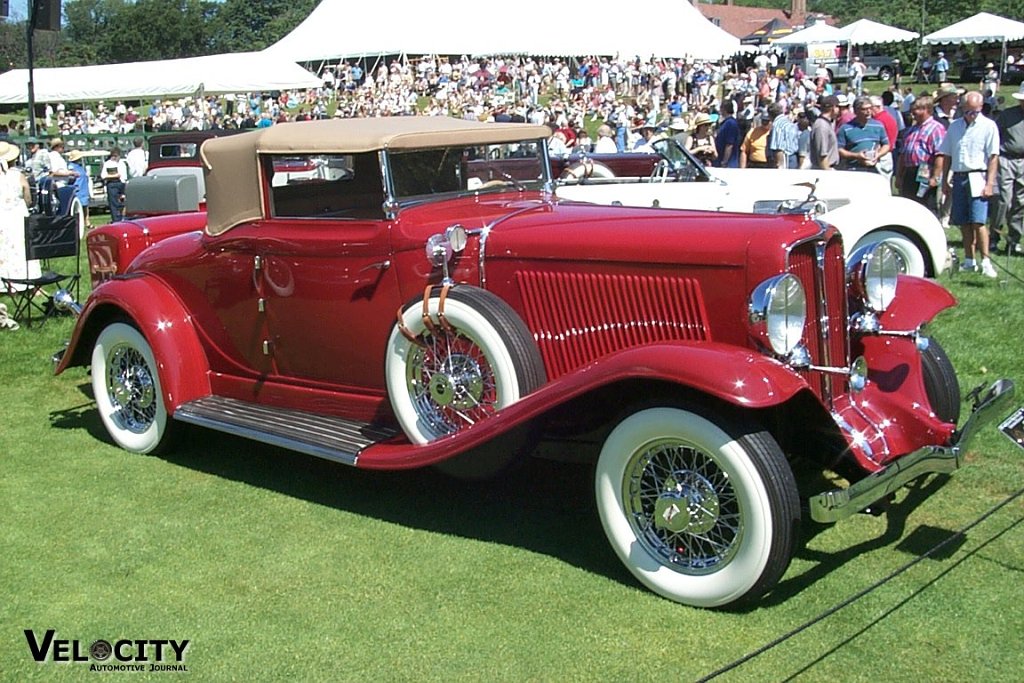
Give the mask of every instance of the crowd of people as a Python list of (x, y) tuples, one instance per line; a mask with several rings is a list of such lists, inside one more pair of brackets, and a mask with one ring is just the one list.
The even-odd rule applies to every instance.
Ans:
[[(548, 125), (553, 131), (550, 153), (654, 152), (651, 142), (659, 136), (675, 136), (706, 165), (727, 167), (847, 169), (889, 176), (897, 193), (930, 207), (944, 223), (962, 227), (965, 257), (961, 266), (994, 277), (987, 226), (1007, 229), (1007, 249), (1021, 254), (1024, 211), (1024, 90), (1012, 95), (1021, 106), (1003, 109), (993, 90), (966, 93), (946, 82), (918, 91), (893, 84), (880, 95), (863, 95), (863, 70), (854, 68), (848, 81), (834, 84), (823, 65), (808, 74), (795, 64), (787, 69), (773, 52), (721, 61), (648, 59), (510, 57), (479, 60), (433, 57), (385, 62), (344, 61), (322, 68), (322, 87), (308, 90), (173, 98), (134, 107), (119, 101), (109, 108), (103, 101), (73, 109), (62, 104), (46, 105), (42, 125), (55, 137), (47, 148), (30, 141), (27, 163), (35, 180), (74, 185), (83, 206), (89, 206), (88, 175), (73, 153), (64, 156), (62, 135), (267, 127), (279, 123), (323, 118), (422, 115), (451, 116), (486, 121), (517, 121)], [(125, 180), (146, 170), (141, 136), (125, 160), (116, 148), (104, 165), (103, 180), (113, 218), (121, 217)], [(0, 141), (24, 131), (0, 126)], [(5, 201), (15, 194), (12, 182)]]

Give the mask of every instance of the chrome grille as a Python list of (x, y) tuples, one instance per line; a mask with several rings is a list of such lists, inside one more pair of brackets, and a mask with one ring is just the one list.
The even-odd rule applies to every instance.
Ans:
[(550, 380), (554, 379), (574, 369), (615, 351), (644, 344), (678, 340), (702, 341), (710, 339), (703, 297), (698, 283), (694, 279), (673, 277), (579, 273), (546, 273), (521, 271), (515, 275), (523, 302), (525, 322), (534, 333)]
[[(789, 256), (789, 271), (801, 280), (807, 294), (808, 303), (806, 341), (812, 364), (822, 366), (847, 367), (849, 363), (847, 332), (847, 305), (845, 281), (845, 263), (841, 240), (837, 235), (827, 242), (823, 238), (806, 242), (795, 246)], [(812, 373), (810, 384), (823, 400), (828, 400), (837, 392), (846, 390), (844, 381), (840, 376), (828, 373)]]

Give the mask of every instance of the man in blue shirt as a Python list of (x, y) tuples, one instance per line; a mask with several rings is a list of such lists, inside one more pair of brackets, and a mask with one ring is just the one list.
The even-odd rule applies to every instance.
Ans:
[(890, 147), (885, 127), (878, 121), (872, 118), (873, 106), (870, 97), (862, 96), (854, 101), (854, 119), (842, 125), (837, 134), (837, 140), (840, 158), (846, 169), (862, 171), (876, 171), (877, 160), (889, 153)]
[(734, 115), (734, 105), (731, 100), (727, 100), (722, 103), (720, 110), (722, 118), (716, 137), (716, 147), (718, 155), (718, 166), (732, 168), (739, 168), (739, 150), (742, 139), (739, 125)]
[(773, 122), (767, 143), (768, 162), (770, 167), (785, 169), (797, 168), (797, 154), (799, 147), (799, 130), (794, 121), (789, 117), (784, 104), (776, 102), (768, 109)]

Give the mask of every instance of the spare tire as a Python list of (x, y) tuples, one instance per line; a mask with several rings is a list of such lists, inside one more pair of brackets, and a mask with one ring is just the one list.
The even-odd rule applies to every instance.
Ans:
[(500, 298), (482, 289), (461, 285), (446, 290), (436, 286), (426, 296), (405, 306), (389, 338), (385, 367), (387, 389), (396, 418), (408, 438), (415, 443), (427, 443), (455, 432), (490, 416), (541, 386), (546, 377), (541, 356), (532, 335), (520, 317)]

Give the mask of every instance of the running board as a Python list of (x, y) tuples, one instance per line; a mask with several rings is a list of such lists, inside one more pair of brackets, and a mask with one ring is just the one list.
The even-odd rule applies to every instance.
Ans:
[(353, 420), (295, 410), (266, 406), (220, 396), (208, 396), (180, 405), (172, 416), (177, 420), (228, 433), (295, 451), (355, 466), (360, 453), (368, 446), (397, 436), (397, 431)]

